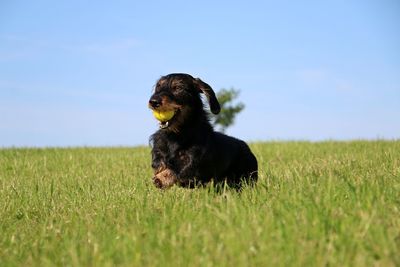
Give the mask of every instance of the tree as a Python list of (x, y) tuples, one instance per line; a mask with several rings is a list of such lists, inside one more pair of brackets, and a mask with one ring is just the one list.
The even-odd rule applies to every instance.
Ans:
[(236, 103), (237, 104), (232, 103), (239, 95), (240, 91), (233, 88), (229, 89), (224, 89), (224, 88), (217, 92), (217, 97), (221, 107), (221, 110), (219, 114), (215, 116), (214, 125), (218, 127), (221, 132), (225, 132), (225, 131), (229, 126), (233, 125), (235, 117), (239, 113), (243, 110), (245, 106), (242, 102)]

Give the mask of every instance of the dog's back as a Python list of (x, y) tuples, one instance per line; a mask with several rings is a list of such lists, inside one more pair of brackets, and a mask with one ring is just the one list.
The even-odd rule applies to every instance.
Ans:
[[(257, 181), (257, 161), (247, 144), (243, 141), (227, 135), (217, 132), (213, 132), (208, 146), (208, 150), (205, 155), (204, 161), (208, 163), (204, 168), (205, 173), (209, 172), (209, 170), (213, 170), (213, 174), (212, 178), (217, 182), (226, 181), (230, 185), (241, 184), (243, 178), (246, 183), (252, 184)], [(205, 176), (206, 180), (209, 178)]]

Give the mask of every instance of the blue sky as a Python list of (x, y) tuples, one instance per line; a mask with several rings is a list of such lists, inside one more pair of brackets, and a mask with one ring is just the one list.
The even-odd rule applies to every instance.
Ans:
[(22, 1), (0, 0), (0, 147), (19, 146), (107, 146), (148, 144), (148, 138), (158, 127), (146, 105), (156, 80), (161, 76), (173, 72), (186, 72), (207, 82), (216, 90), (233, 87), (241, 90), (240, 99), (247, 107), (238, 117), (234, 126), (228, 129), (228, 134), (250, 141), (265, 140), (325, 140), (374, 139), (379, 138), (400, 139), (400, 2), (396, 0), (360, 1), (180, 1)]

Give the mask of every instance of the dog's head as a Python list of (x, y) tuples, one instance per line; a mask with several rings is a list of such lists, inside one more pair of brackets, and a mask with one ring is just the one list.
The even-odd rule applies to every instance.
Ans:
[(160, 78), (156, 83), (155, 90), (149, 101), (149, 108), (158, 112), (174, 112), (174, 116), (170, 119), (168, 121), (160, 122), (160, 128), (169, 129), (179, 133), (180, 126), (184, 124), (187, 120), (196, 119), (194, 114), (204, 114), (203, 105), (200, 95), (201, 92), (207, 97), (210, 107), (212, 113), (217, 114), (220, 112), (220, 106), (218, 101), (212, 88), (206, 83), (197, 78), (193, 78), (191, 75), (185, 74), (170, 74)]

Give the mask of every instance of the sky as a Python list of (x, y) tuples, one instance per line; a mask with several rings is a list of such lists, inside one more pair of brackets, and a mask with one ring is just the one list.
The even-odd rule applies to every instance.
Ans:
[(149, 136), (158, 129), (158, 124), (146, 106), (157, 79), (169, 73), (179, 72), (188, 73), (210, 84), (215, 91), (233, 87), (240, 90), (239, 100), (247, 106), (237, 117), (234, 125), (227, 130), (228, 134), (250, 142), (276, 140), (307, 140), (400, 139), (400, 0), (256, 1), (179, 1), (175, 0), (161, 1), (60, 1), (40, 0), (34, 1), (0, 0), (0, 147), (117, 146), (148, 145)]

